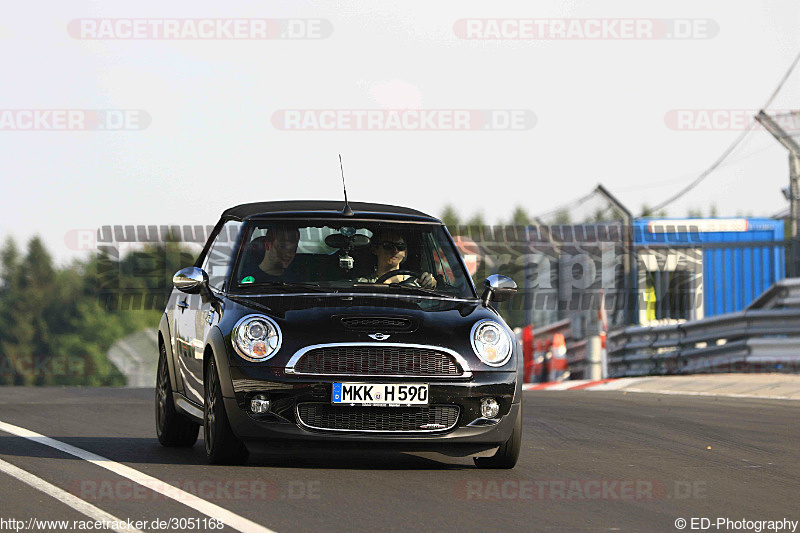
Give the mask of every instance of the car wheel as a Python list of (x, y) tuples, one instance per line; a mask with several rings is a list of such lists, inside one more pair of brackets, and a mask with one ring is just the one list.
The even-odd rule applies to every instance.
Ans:
[(157, 435), (159, 442), (163, 445), (169, 447), (192, 447), (198, 439), (199, 425), (185, 416), (176, 411), (173, 400), (165, 344), (160, 344), (155, 400), (155, 412)]
[(499, 447), (498, 451), (493, 456), (483, 458), (475, 457), (474, 461), (477, 467), (483, 469), (509, 469), (514, 468), (519, 458), (521, 447), (522, 425), (522, 407), (521, 403), (513, 431), (509, 439)]
[(241, 464), (247, 460), (248, 452), (243, 442), (235, 436), (230, 426), (223, 402), (219, 376), (214, 358), (210, 357), (206, 371), (204, 413), (204, 434), (206, 454), (209, 463), (216, 464)]

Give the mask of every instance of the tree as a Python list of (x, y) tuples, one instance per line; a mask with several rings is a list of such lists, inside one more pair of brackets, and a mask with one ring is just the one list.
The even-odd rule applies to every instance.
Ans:
[(19, 261), (19, 251), (13, 238), (8, 237), (0, 254), (0, 282), (2, 283), (2, 287), (7, 288), (12, 284), (15, 279)]
[(451, 234), (456, 234), (461, 223), (460, 217), (455, 209), (451, 204), (446, 205), (442, 214), (441, 219), (444, 223)]
[(2, 383), (23, 385), (43, 384), (43, 375), (37, 376), (33, 369), (41, 354), (45, 353), (51, 340), (51, 329), (45, 315), (45, 309), (53, 302), (53, 287), (55, 279), (55, 273), (50, 256), (39, 237), (34, 237), (29, 241), (25, 257), (20, 260), (14, 241), (8, 241), (2, 253), (4, 285), (0, 302), (2, 317), (2, 330), (0, 334), (0, 352), (3, 356), (0, 366), (0, 379)]
[(584, 224), (587, 224), (600, 221), (602, 220), (605, 210), (601, 209), (602, 208), (597, 208), (594, 213), (590, 216), (585, 217)]
[(18, 367), (18, 352), (23, 351), (30, 353), (32, 349), (29, 345), (32, 334), (31, 326), (24, 323), (25, 318), (21, 316), (22, 312), (20, 296), (22, 292), (22, 266), (19, 251), (13, 239), (8, 238), (0, 255), (1, 276), (3, 285), (0, 291), (0, 384), (22, 384), (21, 379), (14, 370)]
[[(33, 385), (125, 385), (125, 378), (106, 357), (112, 344), (122, 337), (145, 328), (157, 326), (167, 294), (171, 291), (171, 276), (177, 270), (194, 262), (194, 257), (176, 242), (144, 247), (143, 252), (131, 253), (117, 262), (101, 255), (74, 262), (68, 266), (56, 268), (40, 239), (35, 237), (29, 241), (25, 256), (21, 257), (13, 240), (7, 240), (0, 254), (0, 384)], [(126, 291), (140, 294), (135, 305), (123, 310), (106, 306), (103, 296), (113, 292), (118, 296)]]
[(528, 213), (522, 206), (518, 205), (513, 212), (511, 218), (510, 224), (514, 226), (527, 226), (531, 224), (531, 219)]
[(642, 205), (641, 212), (641, 217), (665, 218), (668, 216), (667, 211), (663, 209), (657, 212), (645, 203)]
[(554, 218), (552, 224), (558, 225), (562, 225), (571, 224), (571, 217), (568, 210), (562, 209), (556, 213)]
[(486, 225), (485, 219), (482, 213), (478, 212), (471, 217), (466, 223), (469, 228), (472, 231), (474, 227), (478, 231), (482, 231), (482, 227)]

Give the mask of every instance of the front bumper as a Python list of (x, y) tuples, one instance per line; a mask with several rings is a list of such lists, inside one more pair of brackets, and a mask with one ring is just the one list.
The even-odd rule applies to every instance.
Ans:
[[(282, 448), (294, 442), (300, 444), (325, 443), (326, 448), (337, 444), (344, 446), (369, 442), (371, 447), (383, 447), (412, 451), (435, 451), (457, 455), (466, 455), (495, 448), (510, 438), (520, 408), (519, 399), (515, 397), (517, 372), (476, 372), (469, 379), (407, 377), (391, 378), (348, 377), (287, 375), (282, 368), (243, 366), (229, 368), (235, 397), (224, 399), (227, 412), (234, 434), (251, 444), (260, 441), (282, 441)], [(457, 405), (460, 409), (458, 421), (452, 429), (424, 432), (409, 431), (396, 433), (318, 430), (302, 427), (297, 418), (296, 407), (299, 403), (331, 403), (333, 383), (342, 381), (372, 383), (429, 383), (429, 404), (434, 405)], [(270, 414), (254, 415), (249, 412), (250, 399), (256, 394), (266, 394), (272, 405)], [(482, 418), (480, 411), (481, 398), (494, 397), (500, 405), (500, 412), (496, 420), (488, 421)]]

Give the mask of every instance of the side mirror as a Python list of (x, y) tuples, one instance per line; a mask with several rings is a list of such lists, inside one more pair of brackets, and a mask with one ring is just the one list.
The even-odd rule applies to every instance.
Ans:
[(185, 293), (194, 294), (199, 293), (203, 287), (207, 285), (209, 279), (207, 273), (201, 269), (196, 267), (187, 267), (177, 272), (173, 277), (173, 283), (176, 288)]
[(481, 298), (484, 306), (488, 306), (490, 301), (501, 302), (509, 300), (517, 291), (517, 284), (509, 277), (497, 274), (493, 274), (486, 279), (484, 283), (485, 288)]

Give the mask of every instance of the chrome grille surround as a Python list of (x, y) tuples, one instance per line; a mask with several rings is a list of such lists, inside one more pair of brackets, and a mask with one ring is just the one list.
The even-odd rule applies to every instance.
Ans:
[[(297, 351), (291, 358), (285, 368), (286, 374), (331, 376), (398, 377), (431, 378), (472, 378), (472, 372), (466, 360), (458, 353), (450, 349), (437, 346), (387, 342), (365, 343), (338, 343), (311, 345)], [(345, 366), (333, 367), (332, 363), (323, 369), (305, 366), (304, 357), (309, 354), (312, 358), (318, 349), (323, 354), (327, 352), (332, 359), (338, 353), (340, 357), (344, 349), (344, 356), (349, 358), (344, 361)], [(391, 357), (411, 357), (411, 364), (392, 363)], [(434, 370), (441, 369), (440, 373), (426, 373), (414, 370), (419, 367), (420, 371), (426, 366)], [(370, 361), (370, 358), (380, 358), (388, 352), (390, 356), (389, 364), (381, 360)], [(438, 362), (423, 361), (424, 357), (439, 357)], [(346, 363), (351, 363), (353, 367), (347, 368)], [(348, 350), (354, 353), (351, 356), (347, 354)]]

